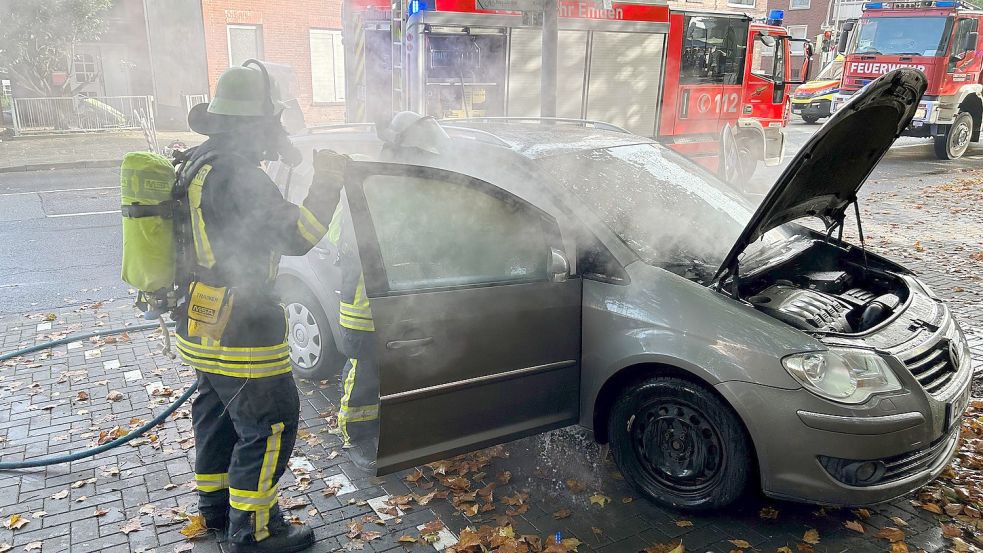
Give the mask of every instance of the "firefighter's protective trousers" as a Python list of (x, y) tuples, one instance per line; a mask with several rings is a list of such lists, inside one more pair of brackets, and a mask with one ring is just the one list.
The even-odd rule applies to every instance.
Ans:
[(378, 435), (379, 401), (379, 375), (374, 342), (375, 327), (369, 300), (366, 294), (363, 274), (350, 217), (342, 200), (335, 212), (329, 226), (328, 239), (338, 247), (342, 282), (339, 309), (339, 323), (343, 341), (340, 348), (349, 358), (342, 373), (343, 393), (338, 414), (339, 429), (345, 443), (369, 446)]
[[(276, 516), (277, 485), (294, 448), (299, 414), (298, 394), (292, 378), (285, 315), (272, 287), (281, 255), (303, 255), (323, 237), (338, 199), (338, 189), (313, 185), (302, 207), (285, 201), (274, 183), (254, 164), (237, 155), (215, 138), (210, 138), (192, 155), (178, 175), (187, 184), (189, 245), (195, 252), (189, 287), (191, 294), (183, 312), (178, 314), (177, 345), (182, 359), (196, 369), (200, 389), (192, 410), (197, 452), (195, 467), (200, 509), (206, 519), (219, 520), (227, 513), (231, 534), (260, 541), (268, 537), (271, 512)], [(202, 304), (196, 304), (197, 290), (206, 290)], [(197, 323), (210, 316), (219, 323), (211, 325)]]

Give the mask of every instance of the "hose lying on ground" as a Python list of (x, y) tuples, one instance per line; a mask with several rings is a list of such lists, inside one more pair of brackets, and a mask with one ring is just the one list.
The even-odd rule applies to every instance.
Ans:
[[(102, 445), (73, 453), (20, 461), (8, 462), (0, 462), (0, 470), (6, 470), (39, 467), (70, 462), (93, 456), (126, 443), (144, 434), (152, 428), (161, 423), (179, 407), (188, 400), (197, 389), (197, 382), (195, 382), (165, 410), (148, 422), (124, 436)], [(88, 333), (69, 336), (53, 341), (37, 344), (12, 352), (0, 355), (0, 362), (37, 351), (47, 349), (64, 344), (98, 336), (118, 334), (131, 331), (148, 330), (163, 325), (162, 319), (160, 324), (152, 323), (123, 328), (102, 330)]]

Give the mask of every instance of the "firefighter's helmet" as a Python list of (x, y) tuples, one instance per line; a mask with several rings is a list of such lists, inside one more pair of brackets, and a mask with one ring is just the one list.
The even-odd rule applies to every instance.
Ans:
[(280, 102), (276, 83), (270, 77), (261, 61), (250, 59), (241, 66), (231, 67), (223, 72), (216, 85), (215, 95), (208, 104), (200, 104), (194, 107), (189, 115), (189, 124), (193, 131), (208, 135), (233, 131), (244, 123), (254, 123), (266, 118), (278, 116), (285, 106)]
[(378, 135), (384, 142), (395, 147), (406, 148), (416, 148), (434, 154), (439, 154), (442, 145), (449, 140), (449, 136), (436, 119), (429, 116), (425, 116), (409, 111), (404, 111), (396, 114), (387, 126), (378, 126)]

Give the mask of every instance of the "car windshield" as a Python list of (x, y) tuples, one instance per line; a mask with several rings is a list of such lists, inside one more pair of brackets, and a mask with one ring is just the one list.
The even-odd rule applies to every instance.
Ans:
[(860, 20), (858, 34), (854, 49), (849, 53), (884, 55), (901, 55), (938, 56), (943, 52), (946, 33), (947, 18), (942, 16), (907, 17), (874, 17)]
[(660, 146), (649, 143), (586, 151), (545, 160), (560, 186), (585, 205), (645, 262), (661, 266), (698, 263), (716, 268), (723, 260), (751, 217), (755, 206), (746, 198), (737, 194), (726, 184), (694, 164)]
[(844, 64), (844, 59), (836, 59), (825, 66), (815, 78), (814, 80), (820, 81), (827, 80), (839, 80), (842, 76)]

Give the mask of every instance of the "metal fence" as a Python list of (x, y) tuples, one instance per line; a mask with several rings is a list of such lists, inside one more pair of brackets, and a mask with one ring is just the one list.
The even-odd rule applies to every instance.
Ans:
[(154, 114), (154, 101), (152, 96), (77, 96), (60, 98), (14, 98), (13, 122), (16, 134), (37, 133), (85, 132), (133, 129), (140, 129), (139, 114)]
[(198, 94), (194, 95), (185, 95), (186, 110), (190, 114), (191, 109), (196, 105), (202, 103), (206, 103), (210, 100), (208, 94)]

